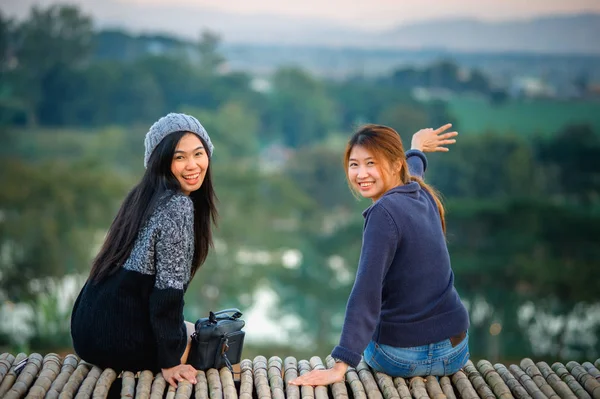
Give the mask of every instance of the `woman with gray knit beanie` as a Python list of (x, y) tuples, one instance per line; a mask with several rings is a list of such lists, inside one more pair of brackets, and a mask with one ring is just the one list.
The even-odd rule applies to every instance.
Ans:
[(71, 333), (75, 351), (84, 360), (103, 368), (109, 367), (118, 372), (124, 370), (134, 371), (149, 370), (156, 372), (161, 371), (166, 381), (175, 387), (182, 380), (196, 383), (196, 370), (186, 363), (194, 326), (184, 320), (183, 311), (185, 291), (198, 268), (204, 263), (212, 242), (212, 226), (217, 218), (216, 201), (209, 164), (213, 154), (213, 146), (207, 132), (195, 117), (171, 112), (152, 125), (145, 138), (144, 176), (126, 197), (109, 230), (104, 243), (92, 266), (90, 274), (74, 305), (71, 321)]

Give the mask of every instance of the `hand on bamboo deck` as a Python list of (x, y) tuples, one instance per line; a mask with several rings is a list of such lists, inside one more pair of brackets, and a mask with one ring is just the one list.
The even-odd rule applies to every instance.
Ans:
[(411, 145), (411, 148), (425, 152), (446, 152), (450, 150), (446, 147), (457, 142), (453, 137), (457, 136), (458, 132), (454, 131), (446, 133), (442, 133), (450, 128), (453, 124), (448, 124), (444, 125), (435, 130), (431, 128), (422, 129), (413, 134)]
[(170, 368), (161, 370), (165, 381), (177, 389), (177, 383), (186, 380), (195, 385), (197, 381), (196, 379), (197, 371), (193, 366), (185, 364), (181, 364)]
[(301, 385), (324, 386), (343, 381), (348, 365), (344, 363), (336, 363), (333, 368), (325, 370), (313, 370), (289, 382), (292, 385)]

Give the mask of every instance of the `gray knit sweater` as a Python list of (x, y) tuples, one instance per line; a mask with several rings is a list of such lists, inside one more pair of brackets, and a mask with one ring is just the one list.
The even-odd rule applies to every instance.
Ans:
[(71, 326), (74, 349), (81, 358), (96, 365), (121, 370), (158, 370), (178, 365), (187, 343), (186, 330), (183, 317), (184, 295), (190, 280), (194, 246), (194, 210), (192, 200), (183, 194), (170, 192), (164, 197), (140, 232), (130, 256), (119, 271), (99, 283), (87, 282), (76, 300), (72, 315)]

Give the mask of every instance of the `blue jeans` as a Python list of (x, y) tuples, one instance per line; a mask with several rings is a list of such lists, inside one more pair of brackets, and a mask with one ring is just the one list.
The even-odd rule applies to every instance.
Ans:
[(381, 344), (371, 341), (363, 355), (365, 361), (371, 368), (394, 377), (400, 377), (409, 378), (417, 376), (441, 376), (454, 374), (462, 368), (469, 361), (468, 331), (466, 337), (456, 347), (452, 347), (449, 338), (437, 343), (414, 347), (400, 348)]

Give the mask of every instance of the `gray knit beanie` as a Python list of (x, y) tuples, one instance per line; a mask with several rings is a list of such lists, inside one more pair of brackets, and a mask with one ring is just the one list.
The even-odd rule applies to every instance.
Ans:
[(145, 147), (144, 166), (146, 169), (150, 157), (157, 145), (168, 135), (175, 132), (184, 131), (194, 133), (204, 140), (208, 147), (208, 156), (212, 157), (214, 147), (205, 129), (195, 117), (180, 113), (171, 113), (161, 118), (152, 125), (145, 137)]

